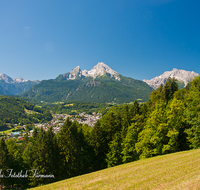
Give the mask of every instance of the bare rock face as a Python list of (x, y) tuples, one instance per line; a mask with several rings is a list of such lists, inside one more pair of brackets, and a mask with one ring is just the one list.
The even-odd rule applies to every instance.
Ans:
[(103, 76), (105, 73), (109, 73), (110, 75), (110, 77), (114, 77), (116, 80), (120, 80), (119, 74), (120, 76), (120, 74), (113, 70), (108, 66), (102, 62), (99, 62), (98, 64), (93, 67), (90, 71), (84, 70), (82, 71), (80, 68), (80, 66), (78, 66), (72, 70), (71, 71), (69, 74), (70, 75), (64, 74), (62, 75), (68, 77), (65, 79), (69, 80), (73, 80), (77, 78), (78, 77), (82, 78), (86, 77), (90, 77), (95, 78), (99, 76)]
[(113, 70), (108, 66), (102, 62), (100, 62), (89, 71), (88, 72), (88, 76), (90, 76), (94, 78), (96, 78), (98, 76), (102, 76), (106, 73), (108, 73), (112, 76), (110, 77), (115, 77), (115, 79), (120, 80), (119, 75), (118, 77), (119, 73), (117, 73), (117, 72)]
[(69, 75), (69, 79), (74, 80), (77, 76), (81, 76), (81, 73), (80, 66), (78, 66), (72, 70), (71, 71)]
[(86, 86), (90, 87), (93, 86), (97, 86), (101, 84), (101, 82), (99, 81), (91, 81), (87, 83), (86, 82)]
[(156, 89), (162, 84), (164, 85), (167, 80), (169, 77), (173, 78), (173, 77), (179, 81), (180, 81), (184, 82), (185, 86), (194, 78), (198, 76), (199, 76), (199, 74), (194, 72), (195, 71), (192, 71), (180, 70), (175, 68), (171, 71), (167, 71), (165, 72), (161, 75), (154, 78), (150, 80), (147, 80), (143, 79), (144, 83), (145, 82), (154, 89)]

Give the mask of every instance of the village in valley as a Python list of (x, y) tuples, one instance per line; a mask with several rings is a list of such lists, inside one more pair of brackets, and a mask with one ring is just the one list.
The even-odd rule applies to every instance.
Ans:
[[(102, 116), (102, 114), (100, 113), (93, 112), (92, 114), (88, 114), (84, 112), (80, 113), (76, 114), (78, 115), (59, 114), (51, 114), (53, 115), (53, 119), (47, 123), (35, 123), (31, 126), (39, 129), (42, 128), (46, 131), (51, 127), (53, 127), (53, 131), (56, 135), (61, 129), (61, 128), (64, 124), (67, 118), (69, 117), (72, 122), (75, 121), (83, 125), (85, 125), (85, 124), (91, 127), (94, 127), (94, 125), (98, 119), (99, 120)], [(11, 129), (6, 133), (5, 131), (0, 133), (0, 136), (5, 137), (7, 138), (5, 139), (13, 138), (21, 140), (23, 140), (23, 138), (26, 133), (25, 131), (27, 126), (25, 125), (17, 124), (13, 124), (7, 123), (7, 124)], [(33, 130), (32, 128), (29, 132), (29, 136), (32, 136)]]

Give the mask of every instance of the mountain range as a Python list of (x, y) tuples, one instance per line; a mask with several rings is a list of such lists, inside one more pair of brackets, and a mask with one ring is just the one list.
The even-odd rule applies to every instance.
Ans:
[(72, 101), (95, 102), (114, 102), (118, 103), (129, 102), (139, 99), (142, 101), (147, 101), (149, 95), (153, 89), (157, 89), (160, 85), (165, 83), (169, 77), (173, 78), (174, 76), (178, 81), (180, 89), (185, 86), (194, 78), (200, 74), (193, 72), (189, 71), (181, 70), (175, 68), (171, 71), (166, 71), (161, 75), (150, 80), (145, 80), (141, 81), (126, 77), (111, 69), (109, 66), (102, 62), (101, 61), (90, 70), (81, 70), (80, 66), (76, 67), (69, 72), (62, 74), (60, 74), (57, 78), (48, 80), (38, 81), (25, 80), (21, 77), (14, 79), (4, 74), (0, 74), (0, 95), (20, 95), (26, 98), (32, 98), (32, 100), (39, 101), (51, 102)]
[(40, 82), (39, 80), (33, 81), (26, 79), (26, 80), (21, 77), (14, 79), (5, 74), (0, 73), (0, 94), (3, 95), (19, 95), (28, 90), (34, 85), (39, 83)]
[(22, 96), (34, 99), (34, 100), (51, 102), (72, 101), (95, 102), (113, 102), (121, 103), (134, 101), (135, 99), (139, 99), (142, 101), (147, 101), (149, 95), (153, 89), (149, 85), (142, 81), (126, 77), (121, 75), (102, 62), (97, 63), (90, 71), (85, 70), (81, 70), (79, 66), (78, 66), (69, 72), (60, 75), (55, 79), (41, 81), (41, 83), (34, 85), (31, 89), (26, 92), (22, 94)]
[(165, 84), (165, 83), (169, 77), (173, 78), (173, 77), (178, 80), (179, 86), (180, 87), (184, 87), (194, 78), (198, 76), (199, 76), (199, 74), (192, 71), (180, 70), (175, 68), (171, 71), (167, 71), (165, 72), (161, 75), (154, 78), (150, 80), (142, 80), (145, 82), (154, 89), (157, 89), (161, 84)]

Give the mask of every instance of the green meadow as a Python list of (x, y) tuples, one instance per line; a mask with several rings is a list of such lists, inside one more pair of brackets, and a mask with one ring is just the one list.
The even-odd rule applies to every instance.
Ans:
[(149, 158), (125, 164), (91, 173), (68, 179), (31, 189), (40, 190), (50, 190), (57, 189), (55, 190), (69, 189), (73, 190), (78, 189), (93, 189), (97, 190), (106, 189), (139, 189), (143, 190), (152, 189), (167, 189), (171, 190), (176, 189), (200, 189), (200, 149), (186, 151)]

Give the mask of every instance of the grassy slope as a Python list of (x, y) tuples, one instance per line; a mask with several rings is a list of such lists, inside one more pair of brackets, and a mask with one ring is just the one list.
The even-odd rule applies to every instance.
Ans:
[(91, 189), (143, 189), (141, 190), (150, 189), (171, 189), (169, 190), (178, 189), (200, 189), (200, 149), (196, 149), (198, 150), (193, 150), (170, 154), (142, 160), (126, 164), (121, 165), (116, 167), (106, 169), (96, 172), (84, 175), (61, 181), (51, 184), (39, 187), (34, 189), (46, 190), (51, 189)]

